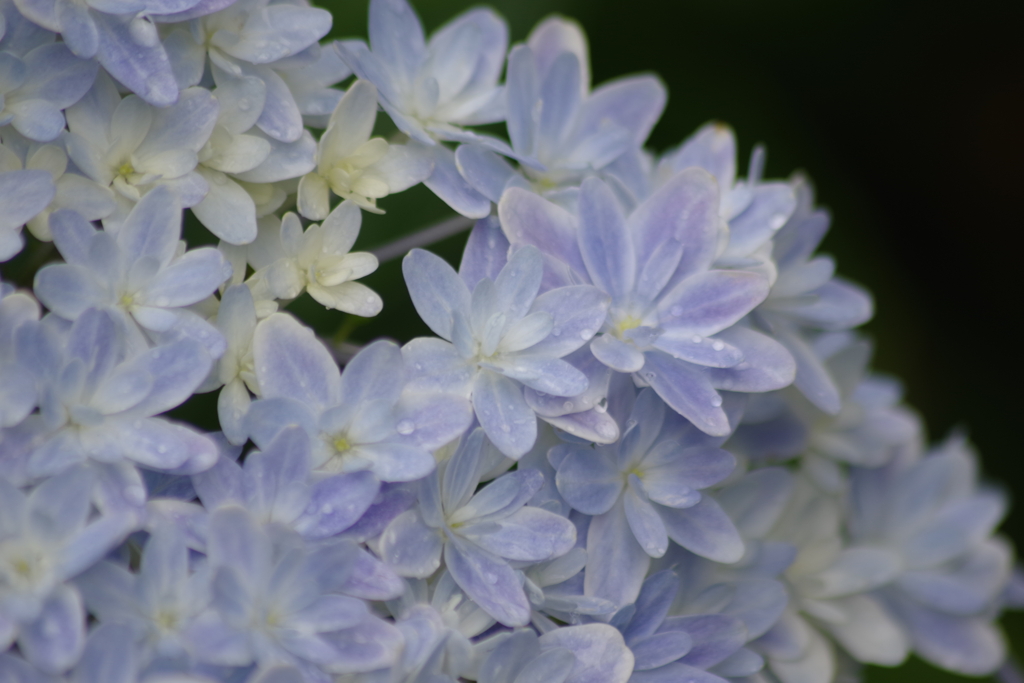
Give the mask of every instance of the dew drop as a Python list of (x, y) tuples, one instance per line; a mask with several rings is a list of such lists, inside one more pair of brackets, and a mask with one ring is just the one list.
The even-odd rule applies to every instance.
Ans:
[(565, 401), (563, 404), (563, 408), (566, 410), (571, 410), (573, 406), (573, 405), (572, 401)]
[(416, 363), (414, 366), (417, 371), (422, 371), (423, 369), (423, 367), (421, 363)]
[(328, 504), (323, 504), (320, 509), (321, 514), (326, 515), (332, 513), (334, 509), (332, 505)]
[(786, 222), (786, 216), (783, 214), (776, 214), (771, 218), (770, 222), (770, 226), (772, 230), (779, 230)]
[(252, 106), (251, 102), (247, 99), (242, 98), (238, 103), (238, 107), (241, 111), (245, 112), (250, 110)]
[(594, 335), (594, 331), (587, 329), (582, 329), (579, 334), (581, 338), (585, 340), (590, 339)]
[(723, 350), (725, 345), (722, 341), (718, 340), (716, 340), (713, 344), (713, 349), (716, 351), (721, 351)]
[(166, 445), (160, 444), (157, 448), (157, 452), (161, 454), (167, 453), (167, 449)]
[(399, 434), (404, 435), (408, 435), (412, 433), (415, 429), (415, 425), (412, 421), (408, 420), (402, 420), (396, 425), (396, 430)]
[(553, 328), (551, 332), (552, 335), (556, 337), (560, 336), (561, 332), (560, 328)]
[(501, 431), (505, 433), (510, 433), (511, 429), (509, 425), (505, 424), (501, 426)]
[(489, 573), (485, 573), (484, 578), (487, 583), (491, 585), (495, 585), (497, 583), (498, 579), (497, 575)]
[(703, 338), (699, 335), (694, 335), (692, 338), (692, 342), (696, 344), (698, 344), (702, 342)]
[(625, 424), (627, 430), (636, 427), (638, 421), (634, 419), (630, 419), (626, 421), (626, 426)]
[(723, 401), (721, 397), (716, 394), (711, 400), (711, 405), (715, 407), (720, 407)]

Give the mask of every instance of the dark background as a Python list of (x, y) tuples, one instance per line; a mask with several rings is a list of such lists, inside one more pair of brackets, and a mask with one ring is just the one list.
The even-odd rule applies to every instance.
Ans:
[[(837, 257), (840, 273), (870, 288), (876, 297), (876, 317), (865, 329), (876, 341), (875, 367), (905, 380), (907, 400), (927, 418), (931, 440), (941, 439), (955, 427), (965, 428), (981, 453), (987, 478), (1011, 490), (1024, 490), (1020, 428), (1022, 422), (1021, 311), (1020, 201), (1024, 182), (1024, 82), (1021, 58), (1021, 17), (1013, 3), (978, 2), (954, 6), (922, 1), (836, 0), (674, 0), (497, 0), (489, 3), (509, 20), (513, 40), (522, 40), (536, 21), (555, 11), (578, 19), (590, 38), (594, 83), (633, 72), (657, 71), (669, 89), (668, 108), (648, 143), (658, 151), (675, 144), (712, 118), (732, 124), (739, 138), (742, 169), (754, 143), (768, 145), (767, 177), (785, 176), (800, 168), (815, 180), (819, 202), (833, 210), (834, 221), (823, 250)], [(429, 223), (450, 213), (420, 187), (413, 195), (382, 200), (387, 217), (367, 217), (359, 247), (380, 244), (391, 234)], [(365, 281), (385, 295), (385, 318), (352, 331), (356, 341), (383, 333), (408, 338), (415, 315), (401, 289), (399, 266), (390, 263)], [(317, 0), (335, 13), (334, 37), (365, 35), (365, 0)], [(871, 668), (867, 681), (961, 681), (915, 660), (899, 670)], [(429, 32), (468, 6), (455, 0), (420, 0), (414, 4)], [(1024, 548), (1024, 506), (1016, 505), (1002, 528)], [(1017, 654), (1024, 655), (1024, 616), (1012, 615), (1005, 621)], [(462, 243), (457, 237), (437, 246), (444, 255), (456, 260)], [(341, 319), (330, 316), (321, 322), (323, 333), (336, 330)], [(387, 318), (405, 325), (401, 332)]]

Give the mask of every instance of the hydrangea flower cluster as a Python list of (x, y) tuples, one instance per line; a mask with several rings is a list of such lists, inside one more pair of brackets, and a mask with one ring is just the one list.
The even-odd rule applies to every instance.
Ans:
[[(322, 43), (332, 16), (298, 0), (0, 0), (0, 263), (18, 256), (27, 243), (51, 242), (59, 259), (38, 267), (30, 290), (0, 281), (0, 680), (16, 682), (133, 683), (830, 683), (855, 679), (863, 664), (898, 665), (912, 653), (950, 671), (973, 675), (1013, 671), (995, 618), (1024, 601), (1010, 545), (994, 532), (1007, 507), (1002, 495), (978, 482), (977, 457), (959, 434), (929, 451), (920, 417), (902, 402), (899, 383), (869, 371), (871, 345), (855, 329), (873, 314), (870, 294), (835, 275), (835, 261), (815, 252), (830, 224), (807, 179), (765, 180), (760, 147), (742, 178), (732, 130), (713, 122), (664, 154), (643, 147), (667, 100), (659, 78), (641, 74), (592, 87), (586, 37), (569, 19), (547, 18), (510, 50), (507, 24), (490, 9), (469, 10), (428, 37), (407, 0), (370, 0), (369, 39)], [(378, 256), (353, 250), (365, 212), (381, 212), (380, 200), (421, 183), (473, 224), (458, 270), (421, 247), (407, 252), (401, 266), (414, 306), (435, 337), (376, 341), (342, 354), (286, 309), (300, 295), (353, 316), (376, 316), (386, 303), (358, 280), (378, 268)], [(216, 391), (220, 431), (209, 433), (166, 415), (196, 394)], [(185, 209), (220, 242), (198, 247), (181, 240)], [(380, 108), (400, 133), (372, 137)]]

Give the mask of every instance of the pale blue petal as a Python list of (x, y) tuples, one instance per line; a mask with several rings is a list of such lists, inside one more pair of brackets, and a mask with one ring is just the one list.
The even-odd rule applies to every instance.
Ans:
[(732, 391), (755, 392), (773, 391), (787, 386), (794, 381), (796, 370), (796, 364), (792, 356), (783, 345), (766, 335), (744, 327), (734, 327), (720, 333), (720, 339), (743, 351), (744, 360), (739, 364), (730, 368), (713, 368), (708, 370), (708, 378), (716, 388)]
[(651, 130), (660, 117), (666, 103), (667, 93), (664, 85), (656, 76), (639, 76), (616, 80), (603, 84), (592, 92), (586, 101), (580, 113), (579, 129), (585, 131), (599, 131), (613, 122), (631, 134), (633, 146), (643, 146)]
[(483, 278), (494, 280), (507, 262), (509, 244), (501, 229), (500, 223), (495, 215), (476, 221), (470, 234), (460, 262), (459, 275), (471, 291)]
[(544, 293), (536, 298), (531, 309), (531, 313), (544, 312), (551, 314), (553, 322), (551, 333), (543, 340), (529, 349), (534, 354), (560, 358), (583, 346), (592, 337), (605, 321), (607, 309), (610, 301), (608, 295), (595, 287), (584, 285), (578, 285), (558, 288)]
[(586, 541), (588, 561), (584, 579), (584, 594), (604, 598), (620, 607), (635, 602), (650, 564), (650, 557), (637, 542), (629, 526), (621, 500), (608, 512), (596, 516), (591, 520)]
[(752, 310), (768, 295), (769, 285), (766, 279), (757, 274), (744, 271), (712, 270), (684, 280), (661, 298), (658, 307), (661, 324), (668, 329), (678, 328), (696, 335), (708, 336), (719, 332), (732, 325)]
[(641, 496), (642, 486), (635, 474), (629, 474), (629, 485), (624, 492), (623, 499), (625, 514), (631, 530), (637, 541), (647, 554), (653, 557), (662, 557), (668, 549), (668, 538), (665, 526), (653, 505)]
[(688, 498), (684, 492), (688, 489), (701, 489), (719, 483), (732, 473), (736, 461), (734, 456), (728, 452), (711, 446), (684, 448), (675, 442), (660, 442), (643, 460), (643, 487), (648, 496), (655, 502), (672, 507), (687, 507), (673, 494), (678, 493), (681, 498)]
[(576, 238), (577, 221), (569, 212), (527, 190), (513, 187), (506, 191), (498, 205), (498, 212), (502, 227), (511, 244), (516, 245), (529, 244), (535, 246), (543, 253), (564, 263), (577, 274), (584, 277), (587, 272)]
[(655, 347), (668, 353), (678, 359), (707, 367), (715, 367), (728, 368), (736, 365), (743, 360), (743, 354), (739, 349), (719, 339), (694, 334), (684, 328), (670, 328), (661, 333), (653, 343)]
[(267, 318), (257, 325), (253, 340), (254, 361), (262, 396), (268, 398), (290, 398), (320, 410), (340, 404), (341, 399), (341, 381), (339, 369), (330, 353), (311, 331), (289, 315), (278, 313)]
[(60, 585), (45, 602), (41, 613), (35, 621), (22, 625), (18, 641), (19, 648), (27, 660), (46, 673), (55, 675), (63, 672), (77, 662), (85, 647), (85, 613), (81, 598), (76, 589)]
[(551, 395), (569, 397), (578, 395), (587, 389), (587, 378), (583, 373), (568, 363), (560, 359), (538, 358), (533, 356), (530, 350), (531, 355), (512, 355), (499, 363), (481, 363), (481, 366), (498, 372), (531, 388)]
[(317, 539), (333, 536), (352, 526), (366, 511), (374, 501), (380, 489), (380, 482), (370, 471), (363, 471), (339, 475), (317, 482), (310, 490), (308, 505), (300, 517), (296, 519), (293, 526), (299, 533), (308, 538)]
[(530, 607), (516, 572), (503, 560), (473, 544), (455, 537), (450, 537), (444, 548), (445, 564), (454, 579), (470, 598), (486, 612), (502, 624), (513, 627), (526, 625), (530, 619)]
[(686, 664), (703, 669), (713, 666), (738, 650), (747, 641), (747, 634), (742, 623), (736, 618), (721, 614), (674, 617), (667, 618), (663, 629), (681, 630), (687, 632), (694, 641), (693, 648), (680, 661)]
[(636, 252), (638, 277), (636, 293), (651, 301), (663, 290), (707, 268), (716, 257), (719, 229), (719, 195), (716, 181), (711, 175), (700, 169), (692, 168), (677, 174), (633, 211), (626, 220), (627, 232), (633, 236)]
[(470, 143), (460, 145), (455, 154), (455, 163), (460, 173), (468, 184), (492, 202), (497, 203), (500, 199), (508, 183), (516, 173), (512, 166), (497, 154), (475, 144)]
[(400, 575), (421, 578), (429, 577), (440, 566), (442, 549), (445, 544), (439, 531), (427, 526), (417, 510), (408, 510), (395, 517), (381, 535), (380, 546), (381, 556), (388, 565)]
[(482, 371), (477, 376), (473, 384), (472, 402), (477, 417), (489, 438), (502, 453), (513, 458), (521, 457), (533, 446), (537, 435), (537, 424), (535, 414), (524, 401), (522, 385), (492, 371)]
[(596, 515), (608, 512), (618, 499), (623, 487), (623, 481), (621, 473), (608, 459), (588, 448), (568, 445), (555, 447), (568, 451), (557, 468), (556, 483), (559, 492), (570, 506), (585, 514)]
[(153, 46), (140, 45), (133, 40), (129, 27), (133, 16), (116, 16), (93, 11), (89, 16), (95, 23), (99, 39), (96, 58), (113, 77), (154, 106), (165, 107), (174, 103), (178, 97), (179, 91), (166, 53), (159, 43)]
[(405, 0), (372, 0), (369, 12), (369, 35), (371, 47), (374, 53), (402, 85), (410, 86), (426, 56), (426, 48), (422, 26), (413, 10)]
[(723, 436), (732, 432), (727, 416), (721, 407), (722, 399), (716, 391), (706, 374), (698, 367), (676, 359), (660, 351), (650, 351), (645, 354), (645, 365), (640, 374), (669, 406), (695, 424), (700, 429), (711, 436)]
[(479, 523), (497, 521), (504, 519), (527, 503), (541, 487), (543, 480), (543, 475), (540, 471), (524, 468), (502, 475), (478, 491), (470, 501), (453, 514), (449, 513), (449, 523), (472, 521)]
[(424, 250), (414, 249), (403, 259), (403, 272), (414, 304), (420, 316), (435, 333), (446, 339), (452, 339), (452, 312), (468, 313), (470, 308), (470, 291), (448, 263), (439, 257)]
[(74, 320), (84, 313), (88, 308), (106, 303), (107, 295), (103, 288), (90, 271), (83, 267), (75, 265), (58, 263), (45, 266), (36, 273), (33, 285), (34, 293), (43, 304), (57, 315), (69, 320)]
[(565, 683), (626, 683), (634, 667), (634, 658), (619, 632), (614, 628), (606, 624), (587, 624), (559, 628), (544, 634), (538, 640), (543, 652), (555, 648), (564, 648), (575, 654), (576, 662)]
[(495, 522), (485, 522), (477, 526), (469, 524), (459, 529), (459, 533), (479, 546), (498, 556), (511, 560), (534, 562), (542, 561), (563, 555), (572, 548), (576, 540), (575, 528), (569, 520), (551, 512), (533, 507), (523, 507), (511, 515)]
[(637, 263), (632, 244), (625, 229), (625, 221), (620, 206), (608, 186), (597, 178), (589, 178), (581, 185), (579, 197), (579, 229), (577, 236), (580, 250), (594, 284), (618, 300), (633, 290), (637, 273), (636, 269)]
[(605, 333), (593, 339), (589, 347), (594, 356), (603, 363), (614, 370), (627, 373), (640, 371), (645, 366), (645, 354), (636, 348), (636, 346), (621, 339), (610, 333)]
[(667, 631), (646, 637), (630, 645), (636, 661), (635, 670), (642, 671), (656, 668), (677, 660), (688, 652), (692, 648), (693, 642), (690, 636), (684, 631)]
[(705, 495), (696, 505), (682, 509), (661, 507), (659, 511), (671, 538), (685, 548), (697, 554), (717, 562), (730, 563), (738, 561), (744, 554), (744, 544), (732, 522), (718, 504), (709, 496)]
[(440, 144), (429, 148), (435, 171), (422, 183), (457, 213), (470, 218), (477, 219), (486, 217), (490, 213), (491, 201), (467, 182), (460, 173), (455, 161), (454, 153)]

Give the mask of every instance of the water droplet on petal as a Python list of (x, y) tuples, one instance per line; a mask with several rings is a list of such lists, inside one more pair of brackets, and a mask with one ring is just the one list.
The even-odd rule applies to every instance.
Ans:
[(692, 338), (692, 342), (696, 344), (697, 344), (701, 343), (703, 338), (699, 335), (694, 335)]
[(556, 337), (560, 336), (561, 332), (560, 328), (553, 328), (551, 332), (552, 335)]
[(332, 505), (328, 504), (323, 504), (320, 509), (321, 514), (326, 515), (332, 513), (334, 509)]
[(487, 583), (491, 585), (495, 585), (498, 581), (498, 577), (494, 574), (489, 573), (485, 573), (484, 578)]
[(720, 407), (723, 401), (721, 397), (716, 394), (711, 400), (711, 405), (715, 407)]
[(410, 420), (402, 420), (396, 425), (396, 430), (399, 434), (404, 435), (408, 435), (412, 433), (415, 429), (415, 424)]
[(713, 344), (713, 349), (716, 351), (721, 351), (725, 348), (724, 342), (720, 341), (721, 340), (716, 340)]
[(505, 424), (501, 426), (501, 428), (502, 432), (506, 433), (510, 433), (511, 429), (509, 425)]
[(582, 339), (586, 340), (591, 338), (595, 333), (595, 332), (589, 329), (582, 329), (579, 334)]

